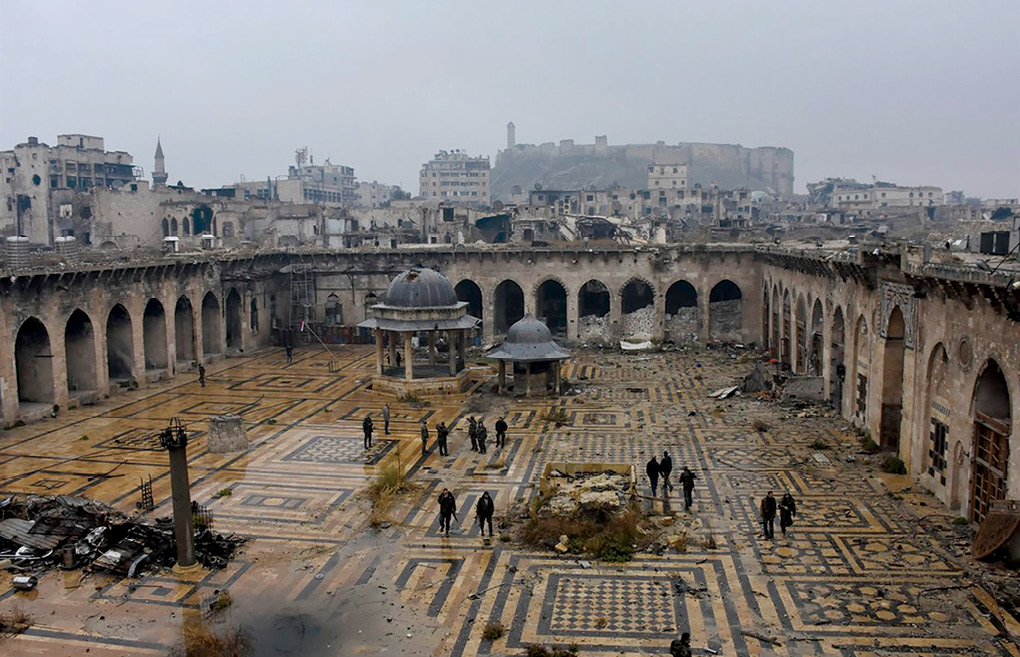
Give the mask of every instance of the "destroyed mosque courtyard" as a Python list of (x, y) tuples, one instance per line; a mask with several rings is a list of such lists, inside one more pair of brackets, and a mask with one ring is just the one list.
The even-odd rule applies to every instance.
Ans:
[[(1016, 566), (1020, 373), (1020, 299), (1015, 262), (990, 272), (904, 246), (841, 243), (808, 248), (739, 244), (649, 246), (473, 247), (196, 253), (6, 269), (0, 279), (0, 405), (5, 429), (0, 435), (0, 610), (5, 624), (0, 653), (16, 655), (193, 655), (202, 637), (252, 642), (256, 655), (406, 655), (664, 655), (680, 632), (691, 632), (694, 654), (816, 656), (1020, 655)], [(196, 567), (182, 568), (174, 549), (171, 421), (183, 431)], [(795, 497), (798, 514), (786, 532), (764, 539), (758, 506), (767, 492)], [(668, 450), (676, 489), (652, 495), (644, 464)], [(495, 536), (482, 539), (474, 507), (486, 491), (495, 503)], [(457, 512), (448, 538), (439, 530), (437, 497), (446, 488), (455, 496)], [(678, 476), (685, 465), (696, 474), (692, 509), (685, 513)], [(489, 429), (487, 450), (471, 450), (469, 417)], [(448, 457), (435, 444), (440, 422), (449, 428)], [(494, 425), (503, 416), (508, 426), (505, 445), (496, 447)], [(366, 415), (374, 422), (371, 448), (362, 440)]]

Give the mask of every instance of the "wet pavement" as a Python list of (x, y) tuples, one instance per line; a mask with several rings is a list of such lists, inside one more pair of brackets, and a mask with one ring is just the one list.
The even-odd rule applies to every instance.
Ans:
[[(434, 399), (426, 405), (403, 404), (366, 388), (373, 366), (371, 347), (340, 347), (336, 373), (322, 349), (297, 350), (289, 366), (282, 350), (218, 362), (209, 367), (205, 389), (192, 379), (131, 392), (50, 420), (0, 433), (0, 492), (89, 496), (135, 513), (138, 481), (152, 475), (157, 516), (170, 513), (167, 455), (158, 446), (158, 431), (177, 415), (194, 431), (189, 453), (193, 498), (213, 511), (215, 531), (239, 533), (253, 539), (226, 569), (180, 577), (166, 571), (134, 581), (53, 571), (41, 576), (38, 591), (14, 592), (9, 573), (0, 574), (0, 613), (20, 606), (36, 621), (25, 634), (0, 639), (0, 655), (162, 655), (180, 641), (184, 622), (205, 622), (214, 630), (244, 626), (256, 641), (256, 655), (524, 655), (528, 643), (577, 644), (582, 654), (667, 655), (669, 641), (680, 631), (691, 630), (696, 654), (821, 656), (1020, 655), (1007, 633), (1018, 628), (983, 589), (964, 575), (961, 559), (920, 528), (915, 515), (889, 488), (889, 482), (856, 456), (856, 440), (837, 418), (797, 413), (749, 396), (717, 401), (706, 396), (750, 370), (741, 352), (668, 353), (633, 356), (581, 351), (565, 368), (578, 393), (558, 399), (509, 400), (476, 393)], [(522, 548), (510, 539), (483, 544), (471, 509), (483, 491), (490, 491), (499, 517), (515, 501), (533, 498), (543, 466), (550, 461), (624, 462), (639, 465), (668, 448), (677, 470), (687, 464), (699, 475), (692, 514), (685, 514), (674, 490), (675, 532), (685, 532), (686, 552), (639, 553), (629, 564), (582, 564), (578, 558)], [(384, 464), (398, 461), (416, 487), (395, 502), (382, 529), (372, 529), (364, 490)], [(788, 538), (760, 539), (755, 505), (767, 489), (796, 495), (799, 514)], [(204, 448), (208, 416), (241, 413), (252, 447), (243, 454), (213, 455)], [(484, 417), (489, 431), (501, 411), (510, 426), (506, 449), (472, 453), (465, 435), (467, 414)], [(432, 451), (421, 458), (420, 420), (452, 424), (449, 458)], [(444, 486), (456, 493), (460, 516), (449, 540), (438, 532), (435, 498)], [(375, 445), (363, 450), (360, 422), (367, 412), (376, 420)], [(507, 634), (491, 643), (481, 637), (486, 622), (503, 622)], [(209, 613), (208, 602), (228, 590), (234, 603), (225, 611)], [(391, 435), (384, 435), (380, 410), (391, 403)], [(818, 438), (833, 448), (819, 453), (808, 446)], [(765, 433), (751, 428), (755, 419), (770, 425)], [(565, 415), (562, 427), (545, 418)]]

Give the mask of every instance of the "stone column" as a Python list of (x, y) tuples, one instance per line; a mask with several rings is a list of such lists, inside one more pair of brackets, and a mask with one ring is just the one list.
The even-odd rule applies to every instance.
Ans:
[(411, 331), (404, 334), (405, 367), (405, 380), (413, 380), (413, 358), (412, 335)]
[(653, 297), (653, 321), (651, 329), (652, 338), (656, 340), (663, 340), (665, 336), (665, 294), (661, 294), (655, 293)]
[(449, 374), (451, 377), (457, 374), (455, 343), (456, 341), (456, 331), (452, 330), (447, 330), (448, 352), (448, 356)]
[(437, 330), (430, 330), (428, 333), (428, 361), (430, 365), (436, 365), (436, 338)]
[(382, 375), (383, 371), (383, 337), (384, 335), (382, 330), (377, 327), (374, 331), (376, 346), (375, 344), (376, 366), (376, 374)]
[(526, 390), (526, 397), (531, 397), (531, 363), (526, 361), (525, 366)]
[(571, 294), (568, 290), (567, 294), (566, 313), (567, 319), (566, 336), (568, 341), (574, 341), (578, 340), (579, 332), (579, 314), (578, 293)]
[(498, 394), (503, 394), (505, 390), (506, 384), (506, 360), (500, 360), (498, 367)]
[(396, 367), (397, 363), (396, 364), (397, 345), (396, 347), (397, 334), (393, 332), (387, 332), (386, 336), (388, 347), (389, 362), (391, 367)]
[(465, 353), (465, 346), (467, 338), (463, 329), (455, 331), (458, 335), (458, 348), (457, 352), (458, 356), (458, 371), (464, 367), (466, 362)]
[(699, 336), (701, 344), (707, 344), (710, 339), (710, 291), (706, 293), (703, 289), (698, 295), (698, 303), (700, 324), (699, 331)]
[(557, 395), (562, 394), (562, 388), (561, 369), (562, 361), (556, 360), (554, 368), (554, 388)]

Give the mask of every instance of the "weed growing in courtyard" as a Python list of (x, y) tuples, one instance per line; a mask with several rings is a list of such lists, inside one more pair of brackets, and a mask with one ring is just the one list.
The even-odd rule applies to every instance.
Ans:
[(169, 652), (170, 657), (246, 657), (252, 654), (254, 649), (254, 641), (249, 631), (242, 627), (236, 628), (226, 627), (220, 633), (212, 624), (201, 622), (191, 622), (184, 625), (182, 631), (183, 636), (180, 644), (172, 648)]
[(19, 634), (34, 625), (34, 618), (19, 607), (14, 607), (10, 611), (0, 614), (0, 634), (7, 635), (14, 635)]
[(506, 630), (504, 624), (497, 622), (488, 622), (483, 629), (482, 638), (490, 642), (495, 641), (504, 636)]
[(768, 424), (762, 420), (757, 419), (752, 422), (752, 428), (757, 432), (762, 433), (767, 432), (771, 429)]
[(881, 468), (884, 472), (903, 475), (907, 474), (907, 470), (903, 461), (897, 457), (890, 456), (883, 461)]
[(540, 497), (533, 502), (531, 518), (520, 529), (520, 538), (524, 543), (533, 547), (541, 547), (562, 535), (567, 535), (569, 551), (576, 554), (585, 553), (609, 562), (626, 562), (633, 558), (635, 546), (646, 542), (638, 528), (642, 517), (638, 509), (632, 507), (622, 514), (603, 513), (597, 512), (580, 513), (570, 516), (547, 515), (542, 517), (539, 513), (546, 498)]
[(576, 657), (579, 651), (579, 648), (575, 643), (565, 648), (549, 648), (540, 644), (528, 644), (526, 647), (526, 657)]
[(810, 449), (818, 451), (822, 451), (831, 449), (830, 445), (826, 442), (820, 438), (816, 438), (809, 446)]
[(542, 419), (545, 421), (554, 423), (558, 427), (562, 426), (569, 423), (569, 418), (566, 412), (563, 408), (556, 408), (554, 407), (548, 411), (546, 415)]
[(369, 486), (367, 493), (372, 505), (372, 509), (369, 521), (371, 526), (376, 527), (388, 521), (387, 514), (395, 496), (407, 491), (410, 487), (407, 481), (406, 475), (398, 458), (392, 458), (380, 467), (377, 477)]
[(228, 487), (229, 488), (223, 488), (217, 491), (214, 497), (221, 498), (228, 497), (232, 495), (232, 489)]
[(209, 605), (209, 610), (212, 612), (220, 612), (230, 607), (233, 602), (232, 597), (228, 591), (219, 591), (212, 600)]

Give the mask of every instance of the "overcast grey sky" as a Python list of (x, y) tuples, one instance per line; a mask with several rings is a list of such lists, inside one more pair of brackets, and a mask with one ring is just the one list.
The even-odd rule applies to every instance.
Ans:
[(131, 152), (149, 175), (157, 135), (161, 136), (171, 180), (204, 187), (286, 173), (295, 148), (307, 145), (316, 158), (354, 166), (359, 179), (398, 183), (416, 194), (418, 167), (439, 149), (459, 148), (493, 157), (505, 143), (505, 123), (515, 121), (518, 142), (535, 143), (571, 138), (584, 144), (605, 133), (611, 144), (694, 141), (787, 146), (795, 151), (796, 188), (826, 176), (871, 177), (907, 184), (933, 184), (985, 197), (1020, 196), (1020, 4), (1017, 0), (828, 2), (816, 0), (665, 2), (299, 2), (141, 2), (2, 0), (0, 7), (0, 148), (9, 148), (31, 134), (52, 145), (60, 132), (105, 136), (107, 148)]

